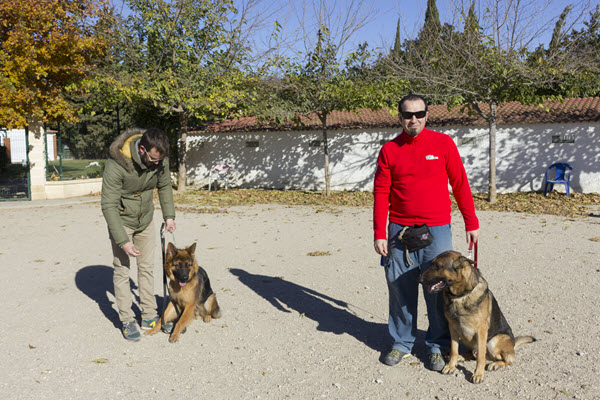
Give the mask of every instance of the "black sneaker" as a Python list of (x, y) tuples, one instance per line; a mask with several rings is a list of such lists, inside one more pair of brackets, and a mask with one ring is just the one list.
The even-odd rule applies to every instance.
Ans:
[(441, 354), (439, 353), (432, 353), (429, 357), (429, 368), (430, 370), (439, 372), (442, 371), (446, 364)]
[(121, 330), (123, 335), (125, 339), (136, 342), (141, 340), (141, 334), (135, 321), (131, 321), (131, 322), (124, 324), (123, 325)]
[(383, 357), (383, 363), (389, 366), (393, 366), (399, 363), (401, 360), (410, 356), (410, 353), (406, 353), (402, 351), (395, 349), (394, 349), (389, 352)]

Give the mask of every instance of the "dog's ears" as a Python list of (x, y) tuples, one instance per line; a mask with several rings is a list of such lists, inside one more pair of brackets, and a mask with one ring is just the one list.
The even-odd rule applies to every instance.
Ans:
[(193, 244), (186, 248), (186, 251), (192, 256), (193, 256), (196, 248), (196, 242), (193, 243)]
[(166, 256), (166, 260), (169, 261), (174, 257), (177, 251), (177, 249), (173, 243), (171, 242), (169, 242), (167, 248)]
[(455, 269), (460, 269), (464, 267), (466, 265), (474, 265), (474, 261), (468, 258), (461, 255), (459, 258), (454, 261), (452, 267)]

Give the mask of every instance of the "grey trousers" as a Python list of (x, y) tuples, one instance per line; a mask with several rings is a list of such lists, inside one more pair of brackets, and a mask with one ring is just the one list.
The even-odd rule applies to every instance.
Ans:
[[(154, 269), (155, 231), (154, 222), (151, 222), (149, 226), (142, 231), (136, 231), (125, 226), (125, 230), (137, 249), (141, 252), (140, 256), (136, 257), (136, 261), (138, 272), (138, 281), (140, 305), (143, 319), (154, 318), (157, 314), (157, 306), (154, 291), (154, 280), (153, 273)], [(130, 283), (130, 258), (114, 241), (111, 236), (111, 241), (113, 256), (113, 262), (114, 272), (113, 276), (114, 292), (120, 320), (124, 324), (135, 320), (135, 316), (132, 307), (132, 295)]]

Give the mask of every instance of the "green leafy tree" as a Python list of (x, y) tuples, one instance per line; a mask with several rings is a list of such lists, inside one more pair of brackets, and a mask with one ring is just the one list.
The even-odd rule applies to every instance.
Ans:
[(245, 15), (238, 15), (232, 0), (127, 0), (131, 12), (127, 18), (115, 18), (116, 37), (119, 42), (116, 46), (115, 56), (120, 57), (118, 69), (109, 70), (102, 80), (130, 102), (153, 105), (163, 117), (175, 116), (179, 122), (177, 150), (178, 154), (178, 190), (183, 191), (186, 185), (186, 138), (190, 120), (202, 121), (233, 116), (237, 113), (246, 95), (243, 84), (246, 78), (240, 67), (245, 59), (247, 52), (242, 29), (247, 21)]
[[(81, 109), (76, 123), (63, 122), (58, 126), (62, 144), (67, 145), (75, 158), (96, 159), (108, 158), (108, 145), (125, 129), (135, 126), (144, 126), (134, 122), (136, 117), (148, 123), (148, 119), (152, 116), (151, 112), (143, 113), (134, 109), (132, 105), (124, 101), (114, 104), (110, 107), (104, 107), (100, 102), (94, 100), (89, 94), (72, 98), (73, 103)], [(152, 110), (155, 116), (157, 110)]]
[(580, 30), (574, 29), (561, 41), (560, 49), (563, 51), (567, 50), (572, 62), (576, 63), (582, 67), (575, 70), (567, 70), (563, 72), (566, 77), (572, 79), (577, 94), (581, 96), (596, 96), (600, 95), (600, 82), (597, 77), (600, 73), (600, 6), (597, 5), (595, 9), (588, 14), (588, 19), (583, 22), (584, 27)]

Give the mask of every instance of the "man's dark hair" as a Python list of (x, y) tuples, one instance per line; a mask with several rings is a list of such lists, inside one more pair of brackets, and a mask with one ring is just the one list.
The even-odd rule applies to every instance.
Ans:
[(165, 132), (158, 128), (148, 128), (144, 133), (140, 141), (140, 145), (144, 146), (147, 151), (149, 151), (154, 148), (164, 157), (169, 157), (169, 141), (167, 136)]
[(423, 102), (425, 106), (425, 111), (429, 110), (428, 109), (428, 105), (427, 101), (423, 96), (416, 94), (408, 94), (401, 99), (398, 104), (398, 112), (401, 113), (403, 104), (407, 101), (415, 101), (419, 100), (423, 101)]

